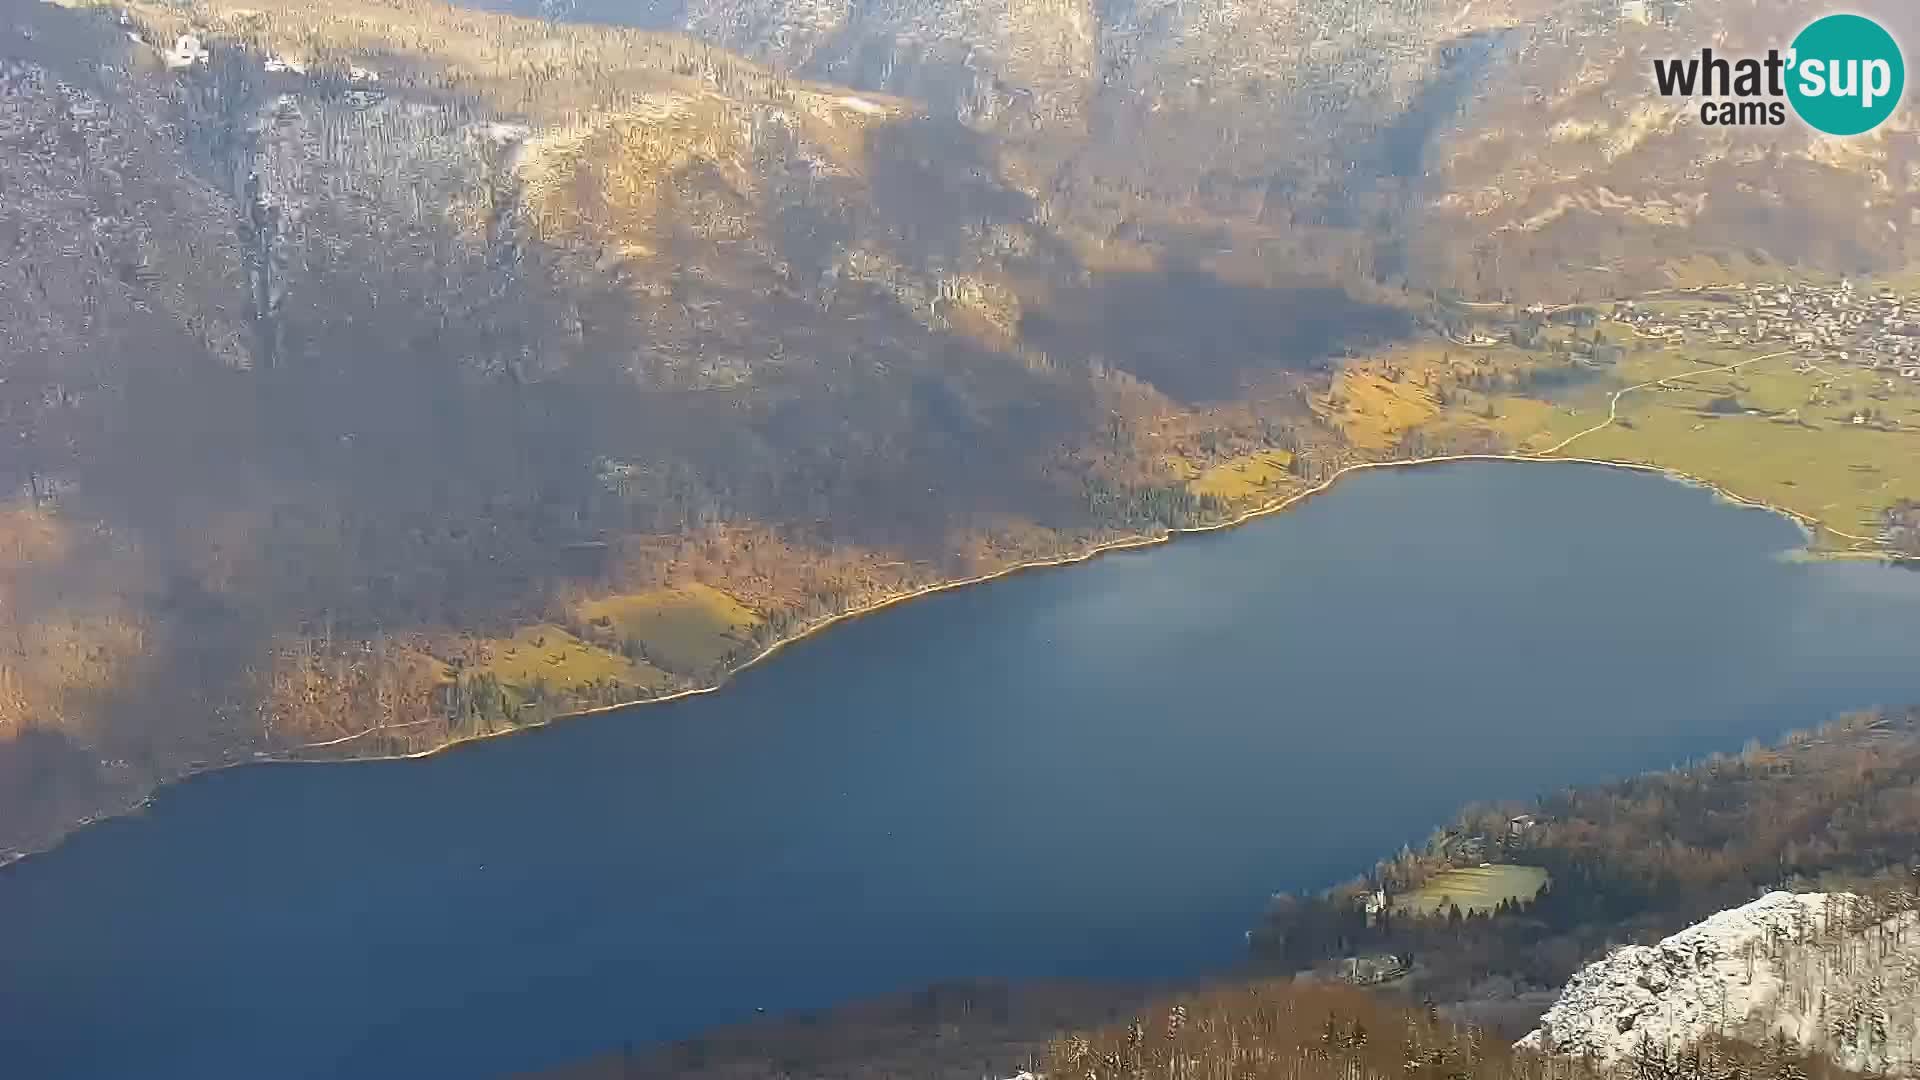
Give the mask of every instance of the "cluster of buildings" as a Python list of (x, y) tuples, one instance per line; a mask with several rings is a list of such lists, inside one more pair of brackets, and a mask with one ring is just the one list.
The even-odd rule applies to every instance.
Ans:
[(1629, 299), (1615, 305), (1612, 317), (1631, 326), (1640, 336), (1677, 341), (1689, 337), (1707, 339), (1723, 345), (1795, 349), (1806, 359), (1858, 365), (1869, 369), (1885, 369), (1889, 376), (1920, 381), (1920, 299), (1883, 287), (1870, 293), (1859, 289), (1850, 280), (1831, 286), (1797, 283), (1722, 286), (1705, 295), (1727, 296), (1731, 301), (1707, 310), (1673, 313), (1644, 308)]
[[(166, 67), (176, 70), (186, 68), (206, 65), (210, 58), (210, 51), (199, 36), (190, 34), (177, 36), (171, 49), (162, 52), (162, 59)], [(135, 35), (134, 40), (140, 40)]]

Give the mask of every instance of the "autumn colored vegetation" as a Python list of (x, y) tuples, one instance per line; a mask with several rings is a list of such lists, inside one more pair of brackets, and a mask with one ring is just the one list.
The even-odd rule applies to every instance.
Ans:
[(1501, 1033), (1450, 1019), (1435, 1006), (1392, 994), (1323, 983), (1257, 979), (1140, 1001), (1140, 993), (1100, 987), (944, 986), (884, 1001), (717, 1033), (662, 1049), (631, 1049), (525, 1076), (522, 1080), (887, 1080), (908, 1076), (930, 1080), (976, 1080), (1015, 1074), (1095, 1080), (1375, 1080), (1411, 1077), (1422, 1080), (1838, 1080), (1854, 1075), (1778, 1041), (1756, 1046), (1718, 1039), (1676, 1049), (1644, 1047), (1622, 1070), (1606, 1074), (1580, 1061), (1515, 1052)]
[[(1316, 896), (1279, 898), (1253, 939), (1258, 962), (1285, 971), (1308, 969), (1349, 954), (1411, 954), (1414, 960), (1413, 986), (1441, 1001), (1464, 1000), (1487, 988), (1552, 990), (1610, 943), (1654, 940), (1772, 889), (1850, 890), (1871, 895), (1910, 888), (1920, 864), (1920, 709), (1858, 715), (1767, 748), (1755, 743), (1739, 755), (1718, 755), (1698, 765), (1544, 796), (1535, 803), (1471, 808), (1419, 852), (1407, 849), (1380, 863), (1369, 877)], [(1459, 862), (1487, 859), (1544, 868), (1549, 885), (1534, 901), (1503, 905), (1492, 915), (1448, 911), (1417, 918), (1388, 909), (1383, 917), (1368, 918), (1363, 898), (1377, 888), (1396, 894), (1415, 891), (1431, 876)], [(1530, 814), (1532, 827), (1514, 830), (1513, 817)], [(1461, 840), (1488, 840), (1463, 857)]]
[[(1, 3), (11, 34), (0, 67), (9, 198), (0, 210), (0, 534), (16, 536), (0, 618), (0, 774), (27, 778), (0, 788), (0, 854), (33, 849), (187, 771), (265, 756), (411, 753), (589, 708), (710, 684), (767, 646), (849, 610), (929, 584), (1225, 517), (1287, 496), (1357, 462), (1511, 447), (1489, 394), (1533, 388), (1517, 370), (1466, 394), (1450, 383), (1394, 382), (1403, 357), (1360, 361), (1446, 328), (1454, 299), (1594, 295), (1690, 274), (1802, 263), (1848, 272), (1903, 264), (1914, 193), (1870, 178), (1910, 175), (1911, 148), (1893, 139), (1856, 159), (1817, 159), (1789, 131), (1755, 171), (1658, 116), (1620, 116), (1606, 87), (1640, 73), (1626, 47), (1588, 62), (1570, 54), (1598, 36), (1524, 29), (1558, 4), (1499, 4), (1515, 33), (1454, 39), (1455, 4), (1325, 4), (1307, 21), (1252, 5), (1152, 40), (1114, 71), (1088, 69), (1102, 17), (1051, 4), (1013, 12), (1075, 47), (1016, 60), (1003, 83), (973, 76), (847, 87), (757, 45), (753, 60), (692, 36), (506, 16), (416, 0)], [(1510, 62), (1539, 94), (1471, 94), (1476, 79)], [(172, 66), (163, 58), (181, 34), (201, 37), (206, 60)], [(1723, 16), (1696, 4), (1675, 32), (1705, 36)], [(1695, 195), (1698, 155), (1712, 158), (1711, 199)], [(1447, 424), (1406, 427), (1471, 394)], [(711, 618), (675, 598), (718, 592)], [(1246, 77), (1213, 79), (1222, 50)]]
[[(1040, 1076), (1127, 1080), (1144, 1077), (1352, 1080), (1406, 1076), (1450, 1080), (1603, 1080), (1582, 1062), (1517, 1053), (1510, 1049), (1574, 971), (1615, 944), (1651, 942), (1772, 888), (1852, 889), (1868, 899), (1850, 918), (1864, 926), (1913, 907), (1920, 856), (1920, 709), (1875, 711), (1688, 767), (1554, 793), (1531, 803), (1469, 807), (1421, 851), (1403, 850), (1366, 877), (1315, 896), (1281, 898), (1251, 940), (1254, 969), (1189, 987), (952, 985), (719, 1031), (672, 1046), (630, 1050), (539, 1075), (545, 1080), (608, 1080), (638, 1077), (1005, 1077), (1022, 1066)], [(1643, 1080), (1822, 1080), (1852, 1075), (1780, 1041), (1755, 1046), (1715, 1038), (1694, 1046), (1644, 1046), (1611, 1077)], [(1458, 862), (1485, 858), (1550, 868), (1553, 884), (1533, 903), (1499, 903), (1491, 914), (1365, 916), (1364, 900), (1376, 888), (1409, 894)], [(1406, 977), (1371, 988), (1345, 985), (1324, 961), (1386, 951), (1413, 958)], [(1510, 842), (1500, 839), (1521, 813), (1534, 823)], [(1486, 851), (1461, 844), (1483, 838), (1499, 839)]]
[[(1032, 1068), (1037, 1076), (1117, 1080), (1385, 1080), (1397, 1077), (1418, 1080), (1601, 1080), (1615, 1076), (1578, 1061), (1514, 1052), (1496, 1033), (1448, 1021), (1430, 1005), (1414, 1005), (1355, 988), (1285, 982), (1258, 982), (1204, 991), (1155, 1006), (1123, 1024), (1055, 1039)], [(1621, 1072), (1635, 1080), (1822, 1080), (1848, 1075), (1824, 1061), (1777, 1042), (1755, 1047), (1719, 1040), (1673, 1052), (1648, 1047)]]

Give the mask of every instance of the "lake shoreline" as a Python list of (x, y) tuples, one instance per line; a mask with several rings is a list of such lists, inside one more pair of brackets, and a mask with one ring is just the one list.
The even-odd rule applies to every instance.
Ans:
[(1793, 521), (1808, 543), (1796, 555), (1813, 560), (1844, 559), (1920, 565), (1920, 558), (1886, 550), (1821, 551), (1811, 547), (1821, 530), (1848, 537), (1797, 511), (1743, 496), (1713, 482), (1676, 469), (1635, 462), (1594, 458), (1516, 454), (1457, 454), (1403, 460), (1360, 462), (1341, 467), (1319, 483), (1243, 511), (1219, 522), (1114, 539), (1065, 555), (1024, 561), (971, 577), (944, 581), (901, 592), (805, 625), (729, 669), (710, 685), (685, 689), (666, 695), (557, 714), (545, 721), (459, 737), (416, 752), (335, 757), (302, 757), (303, 752), (345, 744), (395, 727), (372, 728), (337, 739), (205, 765), (163, 780), (128, 806), (78, 819), (43, 848), (0, 854), (0, 872), (33, 855), (46, 855), (82, 829), (106, 821), (139, 813), (165, 786), (231, 768), (247, 765), (316, 766), (424, 759), (473, 744), (540, 730), (562, 722), (710, 694), (725, 688), (734, 676), (769, 659), (788, 646), (809, 639), (840, 623), (870, 616), (897, 605), (947, 591), (969, 588), (1030, 572), (1072, 566), (1115, 553), (1157, 547), (1184, 537), (1234, 529), (1290, 510), (1328, 492), (1353, 473), (1381, 469), (1411, 469), (1461, 463), (1490, 462), (1584, 465), (1661, 475), (1676, 482), (1710, 491), (1717, 499), (1736, 506), (1767, 511)]
[[(0, 1031), (48, 1076), (148, 1070), (250, 1074), (440, 1061), (447, 1076), (543, 1066), (621, 1046), (734, 1045), (721, 1024), (799, 1016), (900, 991), (938, 1005), (954, 980), (1198, 981), (1240, 968), (1271, 894), (1318, 896), (1470, 806), (1645, 775), (1877, 705), (1920, 700), (1920, 577), (1860, 563), (1795, 564), (1804, 536), (1778, 517), (1740, 511), (1700, 488), (1609, 470), (1467, 465), (1361, 477), (1300, 513), (1171, 548), (949, 597), (824, 636), (706, 698), (656, 713), (603, 717), (533, 740), (430, 761), (300, 772), (216, 771), (158, 794), (142, 813), (89, 831), (0, 884), (1, 993), (24, 1004)], [(400, 753), (458, 731), (436, 723), (324, 750)], [(930, 584), (925, 566), (865, 578), (841, 608)], [(1236, 511), (1316, 487), (1329, 469), (1254, 492)], [(1126, 537), (1110, 531), (1060, 539), (1055, 555)], [(131, 787), (73, 808), (84, 814), (139, 798)], [(1305, 828), (1329, 805), (1342, 806), (1339, 830)], [(103, 1023), (126, 1034), (88, 1045)]]

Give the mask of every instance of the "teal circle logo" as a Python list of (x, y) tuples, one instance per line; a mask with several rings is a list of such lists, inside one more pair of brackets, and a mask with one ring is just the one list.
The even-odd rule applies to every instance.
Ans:
[(1869, 132), (1885, 121), (1899, 105), (1904, 95), (1904, 59), (1898, 44), (1888, 32), (1872, 19), (1850, 14), (1836, 14), (1820, 18), (1803, 29), (1792, 43), (1788, 95), (1797, 114), (1813, 128), (1830, 135), (1849, 136)]

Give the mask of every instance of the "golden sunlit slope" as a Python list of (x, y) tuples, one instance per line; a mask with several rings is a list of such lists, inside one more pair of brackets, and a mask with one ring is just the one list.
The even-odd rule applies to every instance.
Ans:
[[(0, 847), (31, 846), (171, 775), (258, 754), (414, 752), (565, 711), (699, 686), (776, 641), (845, 610), (915, 587), (1190, 519), (1210, 505), (1165, 470), (1148, 423), (1158, 409), (1205, 416), (1101, 356), (1100, 323), (1032, 344), (1032, 320), (1084, 280), (1032, 197), (1005, 179), (994, 139), (888, 95), (790, 78), (688, 37), (518, 19), (420, 3), (58, 6), (9, 0), (1, 52), (10, 195), (0, 214), (7, 512), (21, 537), (54, 537), (3, 610), (13, 649), (0, 659), (0, 771), (29, 780), (4, 785)], [(1278, 379), (1347, 332), (1330, 318), (1306, 346), (1273, 356), (1216, 349), (1208, 393)], [(1135, 286), (1168, 311), (1207, 276)], [(1250, 288), (1231, 297), (1246, 316), (1265, 310)], [(1058, 303), (1107, 302), (1099, 283)], [(1324, 280), (1318, 295), (1370, 310)], [(1243, 415), (1238, 430), (1278, 433)]]
[(1899, 263), (1910, 180), (1899, 139), (1789, 148), (1757, 164), (1636, 105), (1637, 56), (1693, 29), (1621, 28), (1616, 4), (1327, 2), (795, 4), (640, 5), (637, 29), (502, 15), (416, 1), (46, 4), (0, 0), (0, 113), (9, 188), (0, 212), (0, 457), (12, 519), (62, 539), (3, 613), (17, 647), (0, 661), (0, 768), (31, 776), (0, 809), (0, 846), (34, 844), (162, 777), (254, 754), (416, 752), (546, 713), (687, 689), (838, 613), (915, 588), (1276, 503), (1359, 461), (1449, 449), (1508, 449), (1558, 422), (1546, 399), (1457, 388), (1526, 383), (1540, 356), (1518, 349), (1456, 378), (1443, 335), (1466, 333), (1448, 295), (1569, 294), (1714, 267), (1831, 270)]

